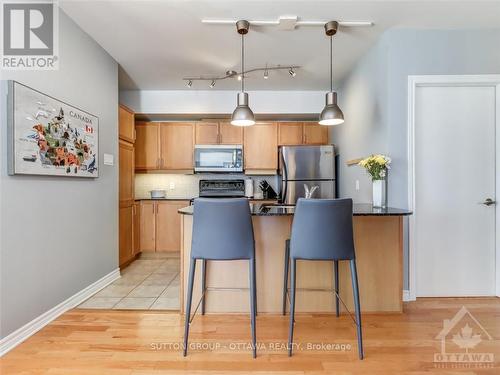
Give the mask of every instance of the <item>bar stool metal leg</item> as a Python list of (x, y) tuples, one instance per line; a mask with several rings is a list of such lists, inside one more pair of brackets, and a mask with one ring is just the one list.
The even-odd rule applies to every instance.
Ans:
[(288, 239), (285, 244), (285, 249), (284, 270), (284, 281), (282, 301), (282, 315), (286, 315), (286, 303), (287, 301), (288, 283), (289, 264), (290, 262), (289, 258), (290, 254), (290, 242)]
[(338, 298), (339, 292), (339, 265), (338, 260), (334, 260), (334, 276), (335, 298), (336, 316), (339, 317), (339, 296)]
[(255, 258), (249, 260), (249, 270), (250, 292), (251, 314), (251, 324), (252, 340), (252, 344), (253, 358), (256, 358), (256, 321), (255, 323), (256, 317), (256, 283), (255, 270), (256, 272), (255, 265)]
[(208, 260), (204, 259), (202, 261), (202, 274), (201, 289), (202, 293), (201, 310), (201, 314), (204, 315), (205, 315), (205, 309), (206, 289), (206, 275), (207, 261)]
[(257, 295), (256, 276), (256, 261), (254, 257), (253, 262), (253, 269), (254, 267), (253, 275), (254, 291), (253, 296), (254, 296), (255, 314), (257, 317), (258, 313)]
[(293, 335), (295, 318), (294, 320), (295, 308), (296, 284), (296, 259), (292, 259), (291, 262), (291, 291), (290, 310), (289, 333), (288, 348), (288, 352), (289, 356), (292, 356)]
[(350, 262), (352, 285), (353, 293), (355, 308), (356, 321), (357, 331), (358, 349), (359, 359), (364, 359), (364, 354), (362, 340), (362, 328), (360, 306), (359, 293), (358, 284), (357, 271), (355, 259), (351, 259)]
[(191, 258), (190, 263), (189, 275), (188, 286), (187, 298), (185, 316), (185, 325), (184, 342), (183, 355), (186, 356), (187, 354), (188, 340), (190, 320), (193, 289), (194, 280), (196, 263), (196, 259)]

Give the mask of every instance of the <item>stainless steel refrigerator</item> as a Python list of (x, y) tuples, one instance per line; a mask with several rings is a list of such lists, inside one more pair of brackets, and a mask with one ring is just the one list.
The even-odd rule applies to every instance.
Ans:
[(336, 183), (335, 152), (333, 144), (323, 146), (283, 146), (279, 148), (279, 171), (280, 191), (279, 202), (285, 204), (295, 204), (298, 199), (306, 196), (306, 191), (315, 190), (310, 198), (317, 198), (332, 199), (336, 197)]

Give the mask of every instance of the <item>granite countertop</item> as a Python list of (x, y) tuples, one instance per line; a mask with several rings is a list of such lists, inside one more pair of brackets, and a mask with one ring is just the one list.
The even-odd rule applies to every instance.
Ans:
[[(375, 208), (370, 204), (353, 204), (353, 216), (407, 216), (412, 214), (412, 212), (408, 210), (388, 207), (389, 208)], [(255, 216), (280, 216), (293, 215), (296, 207), (292, 205), (282, 206), (284, 205), (271, 205), (255, 203), (257, 204), (250, 204), (251, 214)], [(179, 213), (189, 215), (193, 215), (193, 206), (189, 206), (178, 210)]]
[(135, 199), (136, 201), (147, 200), (165, 200), (180, 201), (184, 200), (188, 201), (192, 199), (193, 198), (183, 197), (170, 197), (160, 198), (142, 197), (136, 197)]
[[(197, 197), (172, 197), (168, 196), (164, 198), (139, 197), (134, 198), (136, 201), (145, 200), (174, 200), (178, 201), (181, 200), (185, 200), (189, 201)], [(277, 199), (254, 198), (252, 196), (252, 198), (248, 198), (249, 200), (254, 201), (277, 201)]]

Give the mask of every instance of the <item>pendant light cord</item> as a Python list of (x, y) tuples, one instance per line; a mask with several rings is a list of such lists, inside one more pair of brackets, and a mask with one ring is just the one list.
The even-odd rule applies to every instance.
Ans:
[(242, 50), (241, 52), (242, 60), (241, 67), (242, 65), (241, 82), (241, 91), (244, 92), (244, 54), (244, 34), (241, 34), (241, 39), (242, 37), (241, 44)]
[(330, 36), (330, 84), (331, 82), (330, 88), (330, 92), (333, 92), (333, 36)]

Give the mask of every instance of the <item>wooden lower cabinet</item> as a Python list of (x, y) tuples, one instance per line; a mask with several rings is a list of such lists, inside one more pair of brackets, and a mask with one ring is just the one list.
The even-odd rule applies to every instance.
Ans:
[(140, 201), (140, 250), (144, 252), (145, 251), (155, 251), (156, 224), (156, 205), (155, 201)]
[(133, 252), (134, 256), (138, 254), (140, 251), (140, 203), (138, 202), (134, 202), (133, 207), (133, 215), (134, 213), (133, 220)]
[(189, 205), (189, 201), (185, 200), (179, 200), (149, 201), (143, 200), (140, 204), (140, 251), (165, 252), (180, 252), (180, 230), (181, 226), (180, 215), (177, 211), (181, 208)]
[(180, 236), (181, 218), (178, 212), (180, 208), (186, 207), (189, 203), (185, 201), (164, 201), (160, 202), (157, 202), (156, 227), (156, 252), (180, 252)]
[(123, 266), (129, 263), (140, 251), (139, 241), (140, 239), (140, 221), (139, 204), (136, 202), (128, 205), (124, 205), (119, 208), (119, 265)]
[(133, 220), (134, 215), (133, 212), (133, 204), (128, 206), (120, 207), (119, 210), (119, 265), (121, 266), (125, 264), (131, 260), (134, 256), (134, 251)]

